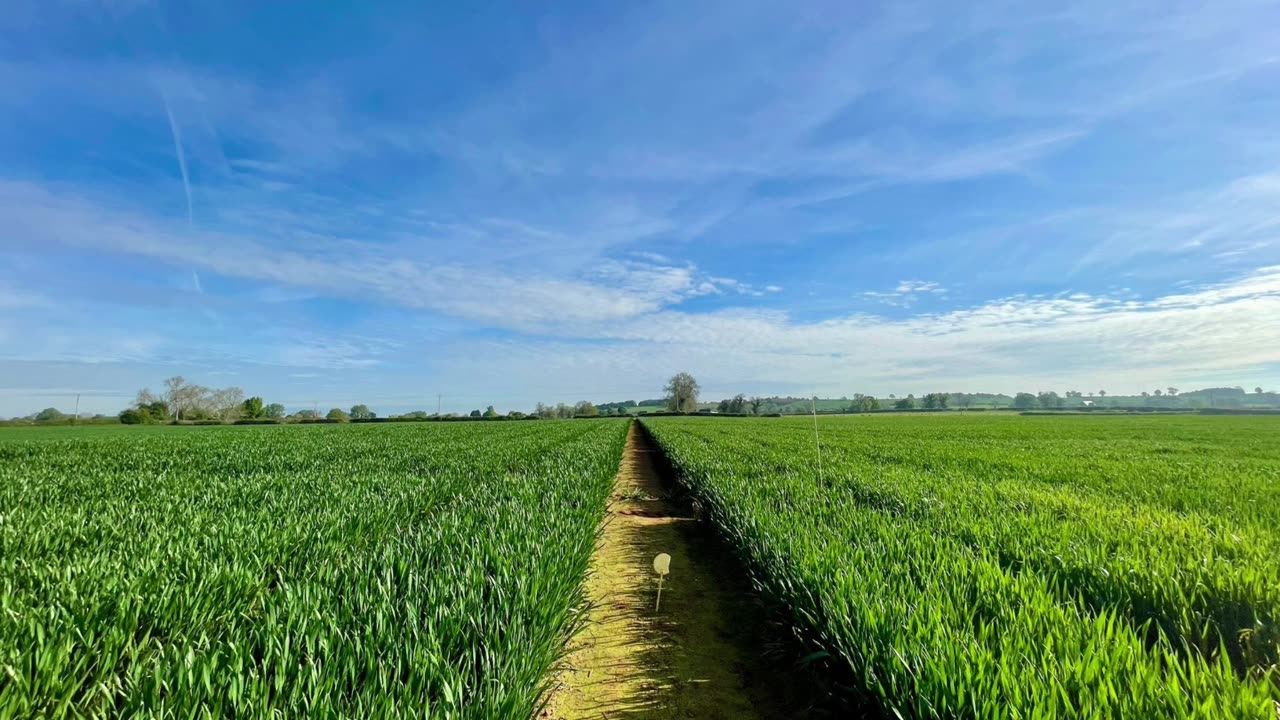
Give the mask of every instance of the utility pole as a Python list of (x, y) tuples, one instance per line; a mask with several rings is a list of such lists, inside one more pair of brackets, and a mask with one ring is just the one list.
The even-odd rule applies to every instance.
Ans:
[(437, 396), (437, 411), (436, 415), (439, 416), (441, 412), (441, 403), (442, 395), (438, 393)]
[(77, 423), (79, 415), (80, 395), (78, 392), (76, 395), (75, 412), (73, 416), (72, 423), (73, 425)]

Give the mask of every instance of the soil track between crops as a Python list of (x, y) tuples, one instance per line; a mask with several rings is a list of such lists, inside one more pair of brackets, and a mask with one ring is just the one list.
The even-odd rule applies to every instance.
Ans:
[[(571, 642), (542, 718), (564, 720), (704, 718), (746, 720), (803, 716), (785, 696), (789, 683), (769, 666), (758, 620), (753, 618), (747, 585), (735, 565), (680, 496), (657, 449), (637, 421), (632, 423), (602, 534), (585, 588), (590, 607), (584, 627)], [(671, 570), (662, 592), (660, 611), (654, 609), (657, 584), (651, 561), (661, 551), (672, 555)]]

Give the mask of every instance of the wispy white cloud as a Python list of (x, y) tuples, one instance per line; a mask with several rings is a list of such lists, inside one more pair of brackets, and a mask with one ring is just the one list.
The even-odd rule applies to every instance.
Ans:
[(345, 240), (312, 241), (305, 252), (274, 248), (260, 239), (236, 234), (194, 230), (182, 231), (122, 207), (103, 207), (82, 199), (49, 193), (37, 185), (0, 182), (0, 213), (12, 219), (14, 229), (31, 243), (46, 243), (139, 256), (172, 265), (194, 266), (230, 277), (252, 279), (323, 292), (333, 296), (362, 299), (426, 309), (496, 327), (533, 332), (573, 333), (579, 327), (631, 318), (700, 296), (728, 292), (740, 295), (762, 295), (755, 287), (734, 279), (707, 275), (692, 265), (677, 266), (638, 261), (599, 260), (578, 279), (549, 278), (535, 274), (513, 275), (487, 268), (435, 263), (387, 253), (381, 248)]
[[(1233, 258), (1232, 253), (1280, 246), (1280, 214), (1274, 210), (1280, 201), (1280, 173), (1272, 172), (1241, 177), (1208, 192), (1190, 193), (1174, 201), (1147, 208), (1090, 208), (1070, 218), (1073, 225), (1081, 221), (1091, 224), (1097, 239), (1080, 257), (1071, 271), (1078, 272), (1101, 267), (1110, 267), (1142, 257), (1183, 254), (1207, 249), (1221, 259)], [(1243, 258), (1245, 265), (1251, 264), (1249, 258)]]
[(918, 280), (903, 280), (891, 291), (867, 291), (863, 293), (864, 297), (874, 299), (883, 304), (903, 308), (910, 308), (920, 299), (921, 295), (930, 295), (941, 296), (947, 294), (947, 290), (939, 282)]
[(898, 294), (932, 293), (945, 294), (947, 290), (940, 283), (931, 281), (913, 280), (904, 280), (899, 282), (894, 292)]
[[(386, 356), (400, 347), (401, 342), (384, 339), (352, 337), (326, 337), (308, 333), (269, 344), (262, 356), (263, 362), (291, 368), (316, 368), (324, 370), (351, 369), (368, 369), (380, 365)], [(292, 373), (290, 377), (321, 377), (316, 373)]]
[[(1271, 373), (1280, 356), (1280, 266), (1265, 268), (1230, 282), (1143, 301), (1082, 294), (1072, 298), (1010, 298), (947, 312), (896, 319), (867, 314), (809, 323), (792, 321), (786, 313), (763, 311), (726, 311), (696, 316), (672, 311), (641, 318), (604, 332), (617, 343), (587, 347), (562, 345), (552, 341), (521, 345), (522, 367), (504, 366), (505, 390), (518, 394), (525, 385), (546, 393), (572, 394), (572, 386), (558, 385), (548, 378), (571, 377), (583, 387), (625, 391), (618, 378), (640, 377), (639, 388), (660, 386), (662, 374), (688, 368), (707, 385), (735, 391), (777, 392), (799, 388), (839, 395), (856, 391), (880, 393), (953, 389), (1015, 391), (1106, 384), (1130, 389), (1196, 381), (1211, 376), (1247, 377)], [(466, 354), (471, 372), (484, 372), (506, 355), (500, 342), (486, 341), (484, 350)]]

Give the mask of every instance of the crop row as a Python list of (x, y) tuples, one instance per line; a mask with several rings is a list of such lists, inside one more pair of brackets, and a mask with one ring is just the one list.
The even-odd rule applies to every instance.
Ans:
[(806, 640), (840, 659), (865, 695), (885, 709), (909, 717), (1267, 717), (1276, 715), (1280, 558), (1276, 516), (1280, 491), (1280, 444), (1271, 418), (996, 418), (880, 416), (821, 420), (817, 445), (811, 421), (652, 419), (644, 423), (746, 561), (762, 590), (787, 607)]
[(0, 717), (366, 717), (513, 718), (533, 715), (581, 600), (580, 588), (624, 439), (622, 422), (589, 423), (177, 429), (77, 435), (0, 436)]

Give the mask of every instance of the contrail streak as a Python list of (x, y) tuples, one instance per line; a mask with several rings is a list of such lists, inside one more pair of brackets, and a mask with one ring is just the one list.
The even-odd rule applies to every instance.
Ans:
[(180, 130), (166, 96), (162, 91), (161, 95), (168, 119), (174, 143), (186, 198), (189, 225), (193, 223), (193, 205), (187, 166), (183, 149)]

